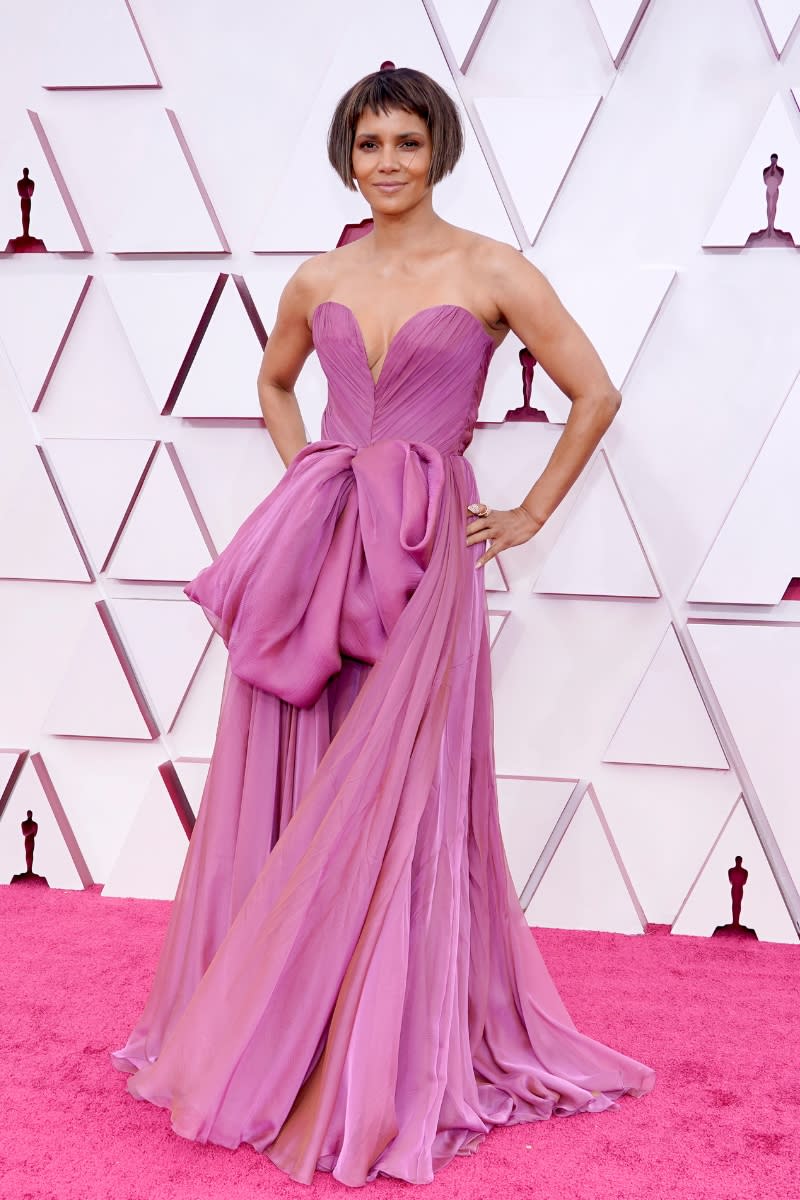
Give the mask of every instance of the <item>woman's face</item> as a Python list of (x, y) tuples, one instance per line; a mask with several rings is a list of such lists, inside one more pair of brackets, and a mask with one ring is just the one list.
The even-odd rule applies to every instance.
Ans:
[(424, 120), (419, 115), (394, 107), (387, 113), (378, 113), (366, 108), (358, 120), (352, 155), (353, 176), (359, 189), (372, 208), (387, 212), (397, 212), (413, 207), (431, 190), (426, 182), (432, 152), (431, 137)]

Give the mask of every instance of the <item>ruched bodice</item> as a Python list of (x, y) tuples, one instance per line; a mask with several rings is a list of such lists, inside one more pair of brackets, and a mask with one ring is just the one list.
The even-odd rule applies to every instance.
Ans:
[(331, 299), (318, 305), (312, 317), (312, 333), (317, 353), (329, 384), (328, 402), (323, 416), (322, 437), (361, 446), (380, 440), (396, 438), (427, 443), (443, 454), (462, 453), (470, 443), (491, 358), (497, 343), (473, 313), (461, 306), (446, 304), (431, 306), (416, 312), (394, 333), (376, 383), (373, 379), (360, 327), (350, 307)]

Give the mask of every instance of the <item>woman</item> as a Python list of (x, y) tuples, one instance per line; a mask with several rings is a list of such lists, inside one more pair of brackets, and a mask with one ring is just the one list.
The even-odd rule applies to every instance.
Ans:
[[(458, 110), (437, 83), (419, 72), (400, 68), (368, 75), (340, 99), (329, 132), (329, 158), (347, 186), (358, 186), (373, 211), (371, 234), (303, 264), (284, 289), (258, 380), (264, 419), (288, 470), (215, 562), (186, 588), (227, 642), (230, 657), (214, 754), (150, 997), (128, 1044), (112, 1056), (133, 1095), (169, 1108), (176, 1133), (233, 1147), (247, 1141), (299, 1182), (310, 1183), (317, 1167), (354, 1187), (383, 1174), (423, 1184), (455, 1155), (473, 1152), (493, 1126), (607, 1108), (626, 1092), (641, 1095), (654, 1086), (651, 1069), (577, 1032), (535, 946), (511, 879), (500, 834), (493, 757), (491, 688), (483, 566), (493, 555), (532, 538), (577, 478), (621, 401), (590, 343), (539, 272), (513, 248), (444, 222), (432, 208), (432, 187), (455, 164), (463, 146)], [(479, 500), (467, 449), (492, 353), (511, 327), (574, 402), (568, 423), (543, 474), (515, 509), (496, 512)], [(316, 349), (330, 384), (321, 440), (308, 444), (293, 386), (310, 350)]]

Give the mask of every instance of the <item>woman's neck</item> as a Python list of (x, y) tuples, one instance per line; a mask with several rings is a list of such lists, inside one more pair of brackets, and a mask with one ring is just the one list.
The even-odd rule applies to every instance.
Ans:
[(412, 209), (396, 214), (372, 211), (373, 227), (370, 239), (374, 256), (382, 260), (403, 258), (425, 254), (434, 250), (448, 224), (434, 212), (430, 204), (425, 207), (421, 204)]

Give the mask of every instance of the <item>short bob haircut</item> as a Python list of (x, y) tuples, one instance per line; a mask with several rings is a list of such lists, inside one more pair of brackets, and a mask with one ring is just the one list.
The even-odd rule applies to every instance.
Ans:
[(327, 145), (328, 156), (332, 166), (349, 189), (357, 190), (352, 171), (352, 155), (357, 124), (364, 110), (368, 108), (376, 113), (398, 107), (421, 117), (427, 125), (432, 140), (432, 155), (426, 183), (431, 187), (453, 170), (463, 150), (463, 133), (459, 109), (447, 92), (430, 76), (416, 69), (388, 67), (363, 77), (341, 97), (336, 107), (328, 130)]

